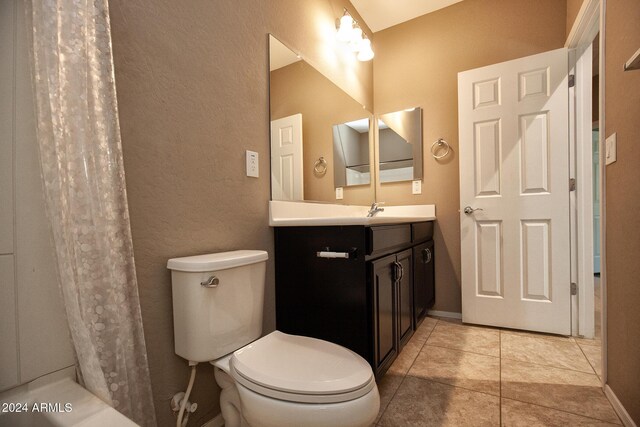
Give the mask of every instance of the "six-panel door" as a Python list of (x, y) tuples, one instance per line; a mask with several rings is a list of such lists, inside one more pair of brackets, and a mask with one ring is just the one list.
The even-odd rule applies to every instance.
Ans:
[(460, 73), (458, 79), (459, 113), (460, 200), (462, 272), (462, 313), (464, 322), (570, 335), (570, 253), (569, 206), (568, 59), (565, 48)]

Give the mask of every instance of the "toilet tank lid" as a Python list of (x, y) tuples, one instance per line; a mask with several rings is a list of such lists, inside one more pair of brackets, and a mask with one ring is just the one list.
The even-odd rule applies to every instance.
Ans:
[(243, 266), (265, 261), (269, 258), (267, 251), (253, 250), (239, 250), (233, 251), (193, 256), (169, 259), (167, 263), (167, 269), (186, 272), (205, 272), (222, 270), (237, 267)]

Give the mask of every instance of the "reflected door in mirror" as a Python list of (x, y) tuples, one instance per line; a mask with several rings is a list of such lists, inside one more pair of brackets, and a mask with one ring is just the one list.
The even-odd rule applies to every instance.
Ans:
[(303, 161), (303, 147), (302, 114), (295, 114), (271, 122), (271, 162), (272, 184), (272, 200), (304, 200)]

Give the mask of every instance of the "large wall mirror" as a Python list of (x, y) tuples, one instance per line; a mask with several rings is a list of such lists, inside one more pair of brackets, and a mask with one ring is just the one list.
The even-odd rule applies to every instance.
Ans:
[[(270, 55), (270, 93), (272, 200), (300, 200), (365, 205), (372, 203), (375, 199), (375, 188), (371, 173), (370, 163), (373, 158), (373, 139), (369, 131), (372, 114), (327, 78), (307, 63), (277, 39), (269, 35)], [(343, 187), (343, 199), (336, 200), (336, 187)]]

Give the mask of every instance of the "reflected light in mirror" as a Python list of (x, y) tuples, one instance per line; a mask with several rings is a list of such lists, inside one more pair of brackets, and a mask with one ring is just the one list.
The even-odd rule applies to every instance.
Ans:
[(338, 41), (345, 43), (350, 41), (351, 39), (353, 28), (353, 18), (349, 14), (345, 14), (340, 20), (340, 26), (337, 32), (336, 37)]

